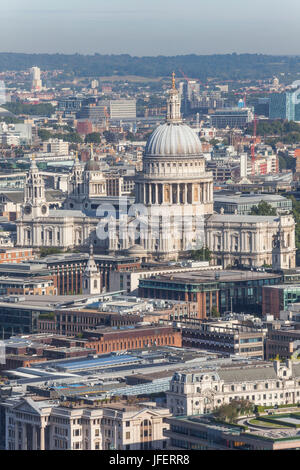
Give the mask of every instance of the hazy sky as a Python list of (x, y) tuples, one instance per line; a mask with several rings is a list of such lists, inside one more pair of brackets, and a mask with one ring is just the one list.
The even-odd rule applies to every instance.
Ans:
[(300, 0), (67, 0), (10, 0), (6, 2), (0, 0), (0, 52), (20, 52), (79, 53), (92, 54), (96, 52), (111, 54), (127, 53), (133, 55), (172, 55), (192, 53), (199, 54), (257, 52), (275, 54), (300, 54), (299, 36)]

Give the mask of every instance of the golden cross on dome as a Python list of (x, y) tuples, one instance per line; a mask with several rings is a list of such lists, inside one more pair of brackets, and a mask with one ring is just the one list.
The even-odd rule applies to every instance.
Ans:
[(175, 82), (175, 73), (173, 70), (172, 77), (172, 89), (176, 89)]

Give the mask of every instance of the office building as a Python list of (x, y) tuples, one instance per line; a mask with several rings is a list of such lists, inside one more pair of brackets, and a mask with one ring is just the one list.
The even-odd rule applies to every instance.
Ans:
[(288, 91), (284, 93), (274, 93), (270, 95), (270, 119), (281, 119), (291, 121), (300, 121), (300, 99), (299, 101), (300, 88), (296, 88), (296, 89)]
[[(297, 428), (292, 426), (288, 429), (278, 429), (262, 427), (260, 429), (256, 426), (248, 426), (248, 429), (242, 426), (220, 422), (210, 415), (188, 416), (166, 418), (166, 422), (171, 427), (165, 431), (165, 435), (169, 438), (168, 445), (168, 449), (183, 452), (189, 450), (252, 450), (256, 451), (277, 450), (298, 450), (300, 446), (300, 439), (298, 433)], [(296, 423), (297, 416), (293, 415)], [(277, 421), (279, 427), (281, 422)]]
[(231, 214), (250, 215), (252, 208), (257, 207), (261, 202), (265, 202), (275, 208), (278, 214), (290, 213), (292, 210), (292, 202), (291, 200), (280, 195), (256, 194), (251, 195), (243, 194), (233, 194), (227, 195), (226, 193), (222, 194), (215, 193), (214, 198), (214, 208), (216, 212), (221, 213), (222, 209), (224, 210), (224, 214)]
[(110, 116), (111, 120), (132, 119), (136, 119), (136, 100), (112, 100), (109, 102)]
[(51, 153), (57, 155), (68, 155), (69, 153), (69, 143), (64, 141), (61, 139), (50, 139), (47, 141), (43, 142), (43, 152), (47, 153)]
[(280, 284), (275, 286), (264, 286), (262, 292), (262, 311), (263, 315), (273, 314), (275, 318), (279, 318), (280, 312), (288, 309), (291, 304), (300, 302), (300, 284)]
[(226, 128), (227, 126), (231, 128), (242, 128), (246, 126), (253, 121), (254, 117), (254, 109), (249, 107), (243, 108), (236, 107), (232, 108), (225, 108), (216, 110), (213, 114), (210, 115), (210, 121), (212, 127), (221, 128)]
[(31, 84), (32, 91), (41, 91), (42, 87), (42, 84), (40, 70), (38, 67), (32, 67), (30, 70), (31, 73), (32, 85)]
[(281, 274), (268, 273), (264, 272), (229, 270), (212, 272), (214, 271), (191, 272), (177, 273), (172, 273), (172, 275), (160, 275), (152, 278), (140, 279), (139, 284), (139, 295), (146, 298), (187, 301), (198, 303), (198, 310), (197, 319), (204, 319), (211, 316), (212, 308), (215, 307), (221, 314), (232, 311), (237, 312), (262, 313), (262, 287), (265, 285), (275, 285), (280, 283), (282, 278)]
[(182, 339), (183, 347), (189, 347), (202, 349), (208, 351), (220, 353), (227, 355), (232, 355), (236, 354), (240, 357), (244, 357), (264, 359), (264, 332), (248, 327), (241, 325), (238, 321), (218, 322), (204, 322), (196, 326), (182, 324)]

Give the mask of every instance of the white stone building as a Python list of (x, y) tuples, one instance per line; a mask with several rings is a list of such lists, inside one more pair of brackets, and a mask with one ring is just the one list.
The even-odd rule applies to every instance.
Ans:
[(167, 406), (173, 415), (191, 415), (207, 413), (224, 404), (228, 404), (233, 400), (248, 400), (257, 405), (270, 406), (300, 403), (300, 363), (293, 363), (289, 360), (285, 365), (277, 361), (273, 363), (262, 363), (255, 366), (235, 366), (220, 368), (214, 371), (210, 370), (190, 373), (175, 373), (170, 384), (170, 389), (167, 393)]
[(170, 427), (164, 423), (164, 418), (170, 417), (169, 409), (156, 407), (155, 403), (149, 403), (134, 405), (130, 405), (122, 403), (113, 403), (109, 405), (88, 405), (37, 399), (33, 397), (26, 397), (15, 399), (9, 399), (3, 404), (5, 408), (5, 450), (128, 450), (165, 449), (167, 445), (167, 439), (164, 435), (164, 430)]
[[(130, 198), (108, 196), (108, 181), (105, 177), (101, 163), (94, 160), (93, 153), (90, 161), (84, 165), (76, 159), (68, 181), (68, 193), (62, 210), (50, 210), (46, 200), (43, 179), (33, 161), (26, 180), (25, 197), (20, 217), (17, 221), (17, 245), (33, 247), (54, 246), (66, 249), (93, 245), (112, 254), (133, 250), (142, 260), (175, 260), (189, 251), (207, 246), (213, 254), (213, 264), (222, 266), (243, 265), (257, 267), (270, 264), (277, 269), (295, 268), (295, 223), (292, 215), (274, 217), (213, 214), (213, 175), (205, 170), (205, 160), (199, 138), (193, 130), (182, 121), (180, 113), (180, 98), (173, 78), (173, 86), (169, 93), (166, 122), (156, 128), (148, 140), (143, 157), (143, 169), (135, 176), (135, 204), (129, 205)], [(106, 216), (105, 205), (112, 207), (112, 212)]]

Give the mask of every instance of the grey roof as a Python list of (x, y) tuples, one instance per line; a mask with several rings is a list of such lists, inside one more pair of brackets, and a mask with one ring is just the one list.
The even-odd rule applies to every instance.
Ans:
[[(243, 383), (248, 381), (263, 380), (275, 380), (278, 378), (274, 368), (273, 364), (268, 365), (259, 366), (251, 367), (244, 367), (225, 369), (220, 368), (217, 372), (221, 380), (224, 380), (224, 382), (232, 382)], [(300, 363), (293, 363), (292, 366), (293, 376), (300, 378)]]
[[(0, 194), (5, 196), (9, 201), (16, 203), (23, 203), (24, 201), (24, 190), (19, 190), (13, 191), (9, 190), (9, 191), (5, 190), (1, 189), (3, 190), (0, 190)], [(61, 190), (46, 189), (45, 193), (46, 199), (47, 202), (51, 202), (63, 199), (64, 198), (64, 194)]]
[(267, 216), (247, 215), (225, 214), (213, 214), (208, 218), (208, 222), (234, 223), (251, 223), (256, 224), (262, 222), (267, 222), (271, 223), (280, 221), (278, 216)]
[(56, 217), (60, 218), (69, 217), (76, 217), (85, 218), (86, 216), (87, 215), (83, 212), (79, 210), (66, 210), (60, 209), (58, 210), (49, 210), (49, 217)]
[(0, 116), (5, 116), (16, 117), (16, 115), (15, 115), (6, 109), (2, 107), (0, 107)]
[(258, 366), (254, 368), (234, 368), (226, 370), (219, 369), (218, 374), (221, 380), (224, 380), (224, 382), (236, 382), (241, 383), (249, 381), (257, 380), (261, 380), (278, 379), (273, 365), (267, 366), (262, 367)]
[(217, 202), (237, 203), (241, 204), (243, 203), (247, 204), (251, 203), (255, 204), (260, 202), (261, 201), (277, 202), (280, 201), (290, 201), (290, 200), (280, 195), (271, 195), (267, 194), (249, 195), (246, 196), (242, 195), (218, 195), (214, 194), (214, 200)]
[(5, 195), (6, 198), (10, 201), (16, 203), (23, 203), (24, 199), (24, 191), (11, 191), (1, 190), (0, 193), (1, 195)]
[(65, 196), (63, 192), (59, 190), (50, 189), (46, 189), (45, 193), (47, 202), (51, 202), (63, 199), (65, 199)]

